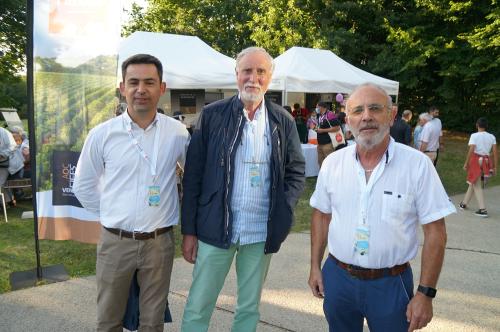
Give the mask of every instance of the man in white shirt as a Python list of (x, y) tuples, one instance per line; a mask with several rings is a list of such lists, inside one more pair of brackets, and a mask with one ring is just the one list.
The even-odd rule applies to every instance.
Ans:
[(158, 100), (167, 87), (162, 80), (163, 69), (160, 61), (151, 55), (137, 54), (124, 61), (122, 67), (123, 80), (120, 84), (120, 92), (127, 100), (127, 111), (122, 114), (97, 126), (90, 131), (83, 147), (77, 167), (73, 189), (76, 196), (84, 207), (98, 216), (102, 225), (100, 242), (97, 248), (96, 276), (97, 282), (97, 331), (122, 331), (122, 321), (125, 312), (131, 281), (136, 271), (140, 291), (139, 300), (140, 314), (139, 331), (163, 331), (163, 319), (166, 306), (174, 254), (174, 235), (171, 227), (178, 223), (179, 212), (176, 173), (177, 161), (183, 166), (189, 137), (186, 127), (175, 120), (157, 112)]
[[(319, 174), (315, 191), (310, 200), (313, 211), (311, 228), (311, 267), (309, 283), (314, 296), (324, 298), (324, 310), (331, 331), (362, 332), (365, 317), (371, 331), (411, 331), (425, 327), (432, 317), (432, 299), (436, 293), (435, 289), (443, 262), (446, 239), (444, 217), (455, 211), (430, 160), (418, 151), (394, 141), (388, 133), (395, 115), (391, 108), (391, 98), (379, 86), (364, 84), (355, 89), (347, 102), (347, 121), (356, 139), (356, 145), (350, 146), (327, 157)], [(417, 228), (421, 224), (423, 228), (424, 236), (420, 282), (417, 293), (413, 297), (413, 278), (409, 261), (416, 256), (418, 249)], [(329, 255), (321, 272), (321, 264), (327, 239)]]
[(435, 167), (437, 164), (439, 150), (442, 145), (442, 124), (439, 118), (439, 109), (433, 105), (428, 112), (432, 116), (432, 120), (428, 121), (424, 126), (420, 135), (420, 151), (424, 152), (432, 161)]
[(11, 165), (10, 159), (16, 147), (16, 143), (12, 135), (9, 131), (2, 127), (0, 127), (0, 186), (2, 186), (2, 191), (4, 193), (4, 197), (5, 201), (11, 205), (12, 200), (12, 196), (9, 190), (3, 190), (3, 185), (5, 184), (10, 173), (9, 170), (11, 168), (10, 163)]

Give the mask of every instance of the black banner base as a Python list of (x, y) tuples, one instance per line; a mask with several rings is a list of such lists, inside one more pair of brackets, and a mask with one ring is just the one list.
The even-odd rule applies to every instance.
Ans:
[(38, 280), (37, 274), (37, 270), (36, 268), (32, 270), (12, 272), (9, 277), (11, 288), (11, 290), (16, 290), (47, 284), (69, 280), (69, 276), (62, 264), (57, 264), (59, 265), (55, 265), (44, 267), (42, 267), (42, 278)]

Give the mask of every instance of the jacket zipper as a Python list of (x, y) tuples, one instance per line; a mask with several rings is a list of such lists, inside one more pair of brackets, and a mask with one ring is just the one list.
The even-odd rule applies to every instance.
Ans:
[(240, 114), (237, 129), (235, 133), (234, 139), (230, 146), (229, 150), (228, 161), (227, 167), (228, 167), (226, 187), (225, 195), (226, 205), (225, 230), (226, 239), (228, 238), (228, 234), (229, 214), (229, 207), (228, 196), (230, 183), (231, 175), (231, 163), (230, 161), (232, 152), (236, 143), (238, 136), (243, 116), (241, 115)]

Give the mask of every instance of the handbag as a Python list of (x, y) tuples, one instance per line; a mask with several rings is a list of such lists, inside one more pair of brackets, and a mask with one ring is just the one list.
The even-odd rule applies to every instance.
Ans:
[[(333, 148), (335, 149), (340, 145), (345, 145), (345, 138), (341, 128), (341, 126), (339, 126), (339, 130), (335, 132), (328, 132), (329, 137), (330, 137)], [(326, 119), (330, 127), (332, 127), (329, 120), (327, 119)]]

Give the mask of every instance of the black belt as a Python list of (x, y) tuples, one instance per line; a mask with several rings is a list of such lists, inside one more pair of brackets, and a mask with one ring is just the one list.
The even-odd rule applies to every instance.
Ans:
[(386, 276), (395, 276), (400, 274), (404, 272), (410, 265), (408, 262), (401, 265), (397, 265), (390, 268), (373, 269), (365, 268), (354, 265), (348, 264), (340, 261), (335, 257), (329, 253), (329, 255), (338, 266), (347, 271), (350, 275), (359, 279), (367, 280), (376, 279)]
[(173, 226), (169, 226), (167, 227), (159, 228), (152, 232), (140, 232), (134, 231), (132, 232), (123, 230), (116, 228), (110, 228), (104, 227), (106, 230), (121, 237), (131, 238), (135, 240), (143, 240), (154, 239), (159, 235), (167, 232), (171, 230), (172, 230)]

